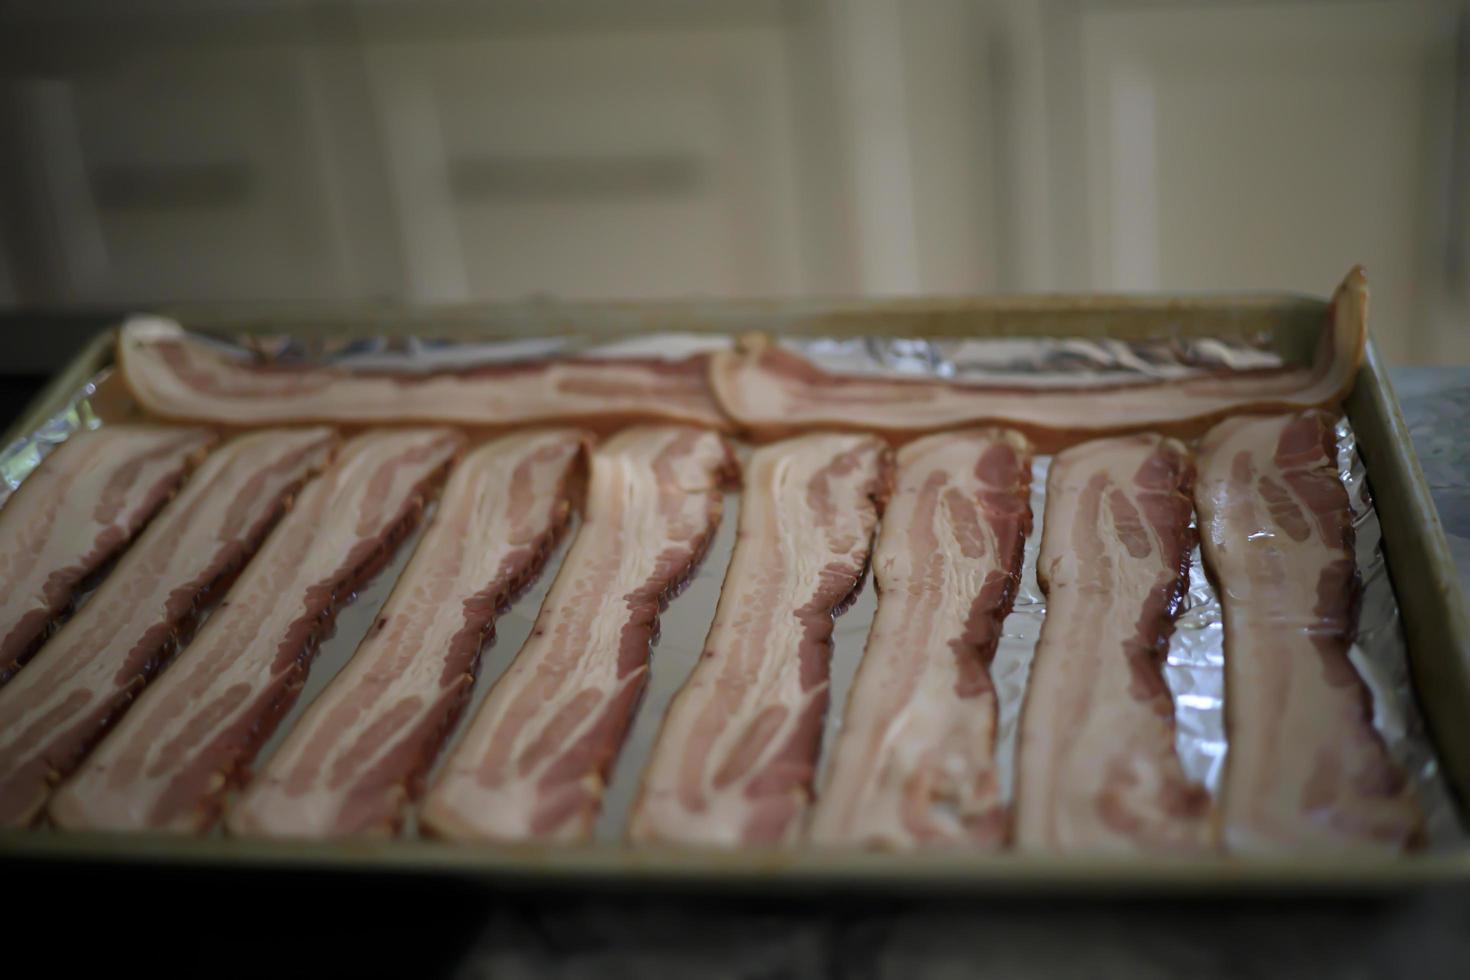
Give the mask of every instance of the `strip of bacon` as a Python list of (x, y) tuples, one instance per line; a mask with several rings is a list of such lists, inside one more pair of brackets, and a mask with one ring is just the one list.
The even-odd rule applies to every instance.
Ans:
[(1348, 496), (1337, 475), (1334, 417), (1321, 411), (1285, 416), (1229, 419), (1208, 433), (1201, 446), (1201, 479), (1196, 492), (1206, 564), (1223, 600), (1225, 634), (1227, 755), (1221, 806), (1225, 845), (1234, 852), (1371, 846), (1396, 851), (1415, 842), (1421, 827), (1420, 810), (1373, 724), (1371, 696), (1347, 654), (1356, 630), (1359, 587)]
[(995, 770), (997, 699), (988, 671), (1020, 577), (1025, 540), (1031, 525), (1029, 497), (1032, 452), (1023, 438), (1011, 431), (979, 430), (932, 436), (906, 445), (898, 454), (896, 491), (886, 507), (872, 562), (879, 603), (823, 789), (813, 812), (810, 839), (820, 845), (872, 846), (895, 849), (951, 845), (998, 846), (1005, 841), (1008, 821)]
[(305, 421), (353, 424), (435, 422), (491, 427), (544, 423), (579, 423), (606, 430), (636, 421), (669, 421), (727, 430), (729, 423), (710, 394), (706, 358), (701, 355), (684, 359), (567, 357), (421, 373), (274, 364), (237, 358), (164, 320), (139, 318), (129, 322), (119, 334), (118, 360), (125, 383), (141, 405), (159, 417), (201, 421), (228, 426), (274, 424)]
[(703, 655), (687, 683), (673, 700), (655, 745), (629, 828), (633, 840), (722, 846), (772, 844), (792, 840), (809, 801), (828, 697), (833, 619), (860, 587), (879, 513), (888, 492), (890, 453), (884, 443), (871, 436), (818, 434), (763, 448), (754, 454), (748, 467), (737, 542)]
[(457, 840), (584, 840), (590, 835), (609, 773), (645, 685), (659, 610), (692, 573), (716, 532), (721, 514), (721, 487), (734, 476), (735, 462), (729, 448), (718, 434), (685, 427), (651, 427), (624, 431), (593, 455), (586, 519), (541, 609), (533, 633), (489, 695), (424, 801), (420, 822), (434, 835)]
[(306, 487), (177, 663), (152, 685), (74, 774), (54, 792), (47, 812), (55, 823), (67, 828), (202, 830), (214, 822), (229, 786), (246, 779), (246, 767), (298, 695), (320, 636), (330, 629), (338, 606), (388, 560), (397, 541), (415, 525), (430, 487), (462, 446), (461, 436), (447, 429), (411, 429), (366, 434), (346, 444), (335, 463)]
[(724, 412), (755, 439), (768, 440), (816, 427), (876, 431), (898, 439), (938, 430), (983, 424), (1003, 425), (1019, 429), (1046, 452), (1098, 435), (1155, 429), (1180, 436), (1198, 434), (1212, 422), (1235, 413), (1336, 405), (1350, 389), (1364, 350), (1367, 298), (1366, 275), (1355, 268), (1334, 296), (1331, 312), (1312, 364), (1299, 367), (1205, 375), (1179, 380), (1100, 387), (1023, 388), (925, 379), (904, 379), (833, 375), (760, 335), (744, 338), (738, 349), (711, 355), (711, 385)]
[(1194, 463), (1185, 447), (1172, 439), (1143, 435), (1088, 442), (1057, 455), (1051, 466), (1037, 574), (1049, 604), (1036, 649), (1018, 733), (1016, 775), (1016, 843), (1020, 848), (1055, 851), (1191, 850), (1211, 844), (1210, 801), (1204, 788), (1186, 778), (1175, 748), (1174, 703), (1161, 669), (1186, 583), (1195, 536), (1190, 524)]
[(420, 795), (422, 779), (465, 704), (475, 680), (480, 650), (501, 609), (538, 574), (567, 524), (571, 512), (574, 477), (589, 437), (578, 430), (535, 431), (494, 441), (472, 452), (456, 467), (441, 498), (435, 516), (371, 630), (345, 668), (311, 706), (232, 809), (226, 823), (233, 833), (322, 838), (361, 834), (391, 836), (400, 828), (405, 804)]
[(46, 638), (49, 629), (65, 611), (81, 585), (123, 549), (173, 493), (216, 438), (206, 430), (137, 425), (120, 425), (73, 434), (32, 472), (0, 510), (0, 684), (5, 684), (22, 668)]
[(209, 456), (175, 499), (153, 521), (90, 600), (42, 649), (32, 665), (0, 692), (0, 826), (28, 825), (40, 814), (52, 785), (71, 773), (189, 637), (199, 611), (221, 594), (287, 507), (289, 496), (327, 461), (337, 442), (329, 429), (268, 430), (235, 439)]

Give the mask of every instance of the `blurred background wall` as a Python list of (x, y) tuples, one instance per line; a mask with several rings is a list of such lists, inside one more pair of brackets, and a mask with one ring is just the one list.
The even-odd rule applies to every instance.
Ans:
[(1353, 262), (1366, 263), (1373, 284), (1375, 336), (1392, 359), (1411, 363), (1470, 360), (1470, 4), (1398, 1), (1169, 3), (1069, 0), (577, 0), (310, 2), (144, 0), (127, 4), (18, 2), (0, 4), (0, 308), (64, 308), (176, 301), (384, 300), (442, 302), (549, 294), (567, 298), (1269, 288), (1327, 294)]

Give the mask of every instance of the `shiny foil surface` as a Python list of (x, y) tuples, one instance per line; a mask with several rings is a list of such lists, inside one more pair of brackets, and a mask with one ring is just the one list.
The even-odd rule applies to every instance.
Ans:
[(0, 449), (0, 504), (4, 503), (30, 473), (51, 452), (75, 432), (99, 427), (102, 423), (93, 407), (92, 400), (102, 382), (112, 374), (111, 369), (106, 369), (85, 384), (69, 401), (62, 411), (46, 421), (37, 429), (23, 435), (11, 444)]
[[(1111, 384), (1133, 380), (1171, 380), (1202, 372), (1264, 368), (1281, 363), (1268, 345), (1194, 339), (1140, 342), (1115, 340), (998, 338), (937, 341), (874, 337), (857, 339), (787, 338), (782, 342), (832, 371), (993, 381), (1014, 385)], [(1346, 418), (1337, 425), (1339, 473), (1350, 495), (1363, 591), (1358, 636), (1350, 655), (1372, 694), (1375, 725), (1413, 786), (1426, 816), (1427, 843), (1432, 849), (1463, 841), (1463, 831), (1412, 694), (1404, 634), (1367, 475)], [(700, 655), (735, 539), (739, 492), (727, 494), (719, 533), (694, 578), (663, 614), (647, 690), (610, 779), (595, 838), (606, 842), (622, 841), (630, 809), (664, 712)], [(599, 343), (561, 338), (465, 343), (410, 339), (339, 342), (252, 339), (247, 347), (281, 361), (421, 371), (439, 367), (520, 360), (574, 351), (605, 356), (678, 356), (729, 346), (729, 337), (693, 334), (657, 334)], [(1227, 751), (1223, 714), (1223, 635), (1220, 604), (1196, 549), (1164, 669), (1175, 703), (1177, 748), (1187, 773), (1218, 795)], [(999, 700), (998, 760), (1003, 794), (1011, 796), (1016, 729), (1032, 655), (1047, 605), (1035, 576), (1050, 456), (1036, 457), (1030, 493), (1034, 527), (1026, 546), (1022, 581), (991, 669)], [(390, 563), (339, 615), (334, 633), (323, 642), (302, 695), (256, 761), (262, 764), (304, 709), (345, 664), (372, 623), (418, 540), (422, 525)], [(105, 372), (80, 389), (64, 411), (0, 452), (0, 501), (10, 494), (43, 457), (74, 431), (106, 424), (92, 404)], [(566, 552), (569, 533), (539, 578), (497, 622), (494, 643), (484, 651), (479, 682), (460, 730), (530, 633), (535, 616)], [(866, 582), (855, 603), (837, 620), (831, 671), (831, 706), (824, 731), (824, 752), (832, 746), (877, 604), (870, 582)]]

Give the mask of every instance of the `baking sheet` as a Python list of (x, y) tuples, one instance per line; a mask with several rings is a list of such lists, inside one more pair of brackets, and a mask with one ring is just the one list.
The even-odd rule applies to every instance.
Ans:
[[(1156, 341), (1003, 338), (946, 340), (808, 337), (781, 341), (835, 371), (1039, 385), (1171, 380), (1202, 372), (1267, 368), (1281, 363), (1265, 336), (1248, 343), (1195, 338)], [(1350, 655), (1373, 695), (1375, 724), (1410, 781), (1425, 811), (1427, 844), (1434, 849), (1463, 841), (1463, 830), (1412, 694), (1404, 636), (1364, 465), (1346, 419), (1337, 426), (1339, 469), (1353, 506), (1358, 562), (1364, 586), (1359, 635)], [(606, 842), (621, 842), (641, 774), (668, 703), (690, 674), (702, 648), (734, 540), (740, 494), (731, 492), (725, 499), (725, 516), (711, 550), (689, 586), (664, 614), (647, 692), (611, 778), (594, 838)], [(533, 358), (574, 351), (601, 356), (678, 356), (730, 345), (729, 337), (692, 334), (656, 334), (604, 343), (553, 337), (519, 341), (441, 342), (416, 338), (336, 342), (251, 338), (249, 348), (285, 362), (334, 364), (411, 371)], [(1223, 731), (1223, 639), (1219, 603), (1196, 550), (1164, 673), (1175, 698), (1178, 750), (1187, 774), (1218, 794), (1226, 749)], [(1009, 800), (1016, 725), (1046, 602), (1034, 577), (1050, 456), (1035, 460), (1032, 486), (1033, 532), (1027, 542), (1022, 582), (992, 667), (1000, 707), (998, 754), (1002, 792)], [(116, 397), (117, 383), (106, 370), (82, 387), (66, 408), (37, 430), (0, 451), (0, 502), (70, 432), (129, 417), (136, 408)], [(346, 663), (377, 614), (422, 533), (422, 524), (383, 571), (339, 614), (334, 634), (324, 641), (302, 696), (257, 758), (263, 764), (301, 713)], [(496, 625), (496, 640), (483, 655), (480, 681), (452, 743), (527, 636), (570, 540), (569, 534), (536, 583)], [(831, 676), (833, 705), (825, 724), (823, 768), (837, 731), (877, 602), (868, 582), (836, 625)]]

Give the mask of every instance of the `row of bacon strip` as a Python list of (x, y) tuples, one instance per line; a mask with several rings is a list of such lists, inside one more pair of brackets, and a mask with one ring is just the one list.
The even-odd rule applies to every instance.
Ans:
[[(628, 828), (633, 841), (732, 846), (792, 842), (895, 848), (945, 844), (1065, 850), (1409, 845), (1419, 832), (1419, 810), (1373, 725), (1367, 691), (1349, 659), (1357, 585), (1347, 496), (1336, 476), (1332, 417), (1312, 412), (1230, 418), (1204, 436), (1197, 460), (1181, 442), (1154, 434), (1095, 439), (1060, 453), (1051, 464), (1038, 570), (1049, 602), (1021, 718), (1013, 808), (1000, 799), (995, 760), (996, 696), (987, 671), (1019, 578), (1030, 515), (1031, 444), (1014, 430), (972, 429), (929, 436), (893, 452), (873, 435), (816, 433), (759, 448), (745, 468), (738, 538), (701, 660), (664, 719)], [(659, 612), (696, 568), (714, 534), (736, 466), (725, 438), (708, 428), (663, 425), (627, 428), (594, 450), (581, 429), (533, 429), (466, 449), (462, 434), (439, 428), (371, 431), (340, 445), (332, 429), (266, 429), (239, 436), (203, 456), (215, 437), (205, 429), (121, 425), (75, 436), (49, 457), (0, 512), (0, 610), (8, 682), (0, 690), (0, 822), (73, 828), (203, 830), (223, 814), (232, 833), (317, 837), (395, 833), (414, 799), (423, 829), (452, 840), (586, 840), (646, 680)], [(1219, 805), (1181, 772), (1162, 660), (1187, 574), (1197, 509), (1206, 562), (1224, 602), (1229, 756)], [(250, 764), (300, 691), (316, 645), (340, 607), (390, 556), (449, 471), (435, 517), (358, 651), (252, 779)], [(537, 574), (584, 495), (583, 521), (527, 640), (427, 789), (424, 780), (467, 700), (482, 643), (500, 610)], [(828, 695), (833, 619), (857, 590), (871, 557), (880, 601), (822, 792), (813, 786)], [(77, 587), (121, 551), (116, 567), (72, 618), (47, 636)], [(214, 610), (193, 639), (192, 623), (211, 601)]]
[(142, 406), (158, 418), (231, 427), (309, 422), (340, 425), (443, 424), (489, 428), (572, 424), (609, 430), (634, 422), (690, 424), (726, 431), (763, 443), (807, 431), (874, 432), (899, 441), (936, 431), (992, 424), (1016, 429), (1046, 452), (1098, 435), (1143, 431), (1192, 436), (1230, 414), (1284, 412), (1338, 403), (1349, 389), (1365, 350), (1367, 277), (1355, 268), (1337, 291), (1313, 358), (1309, 364), (1261, 370), (1202, 373), (1179, 380), (1045, 389), (978, 384), (926, 378), (895, 379), (830, 374), (762, 335), (745, 336), (733, 349), (684, 359), (567, 357), (435, 371), (393, 372), (243, 359), (184, 331), (173, 322), (151, 318), (132, 321), (121, 333), (117, 360), (128, 386)]

